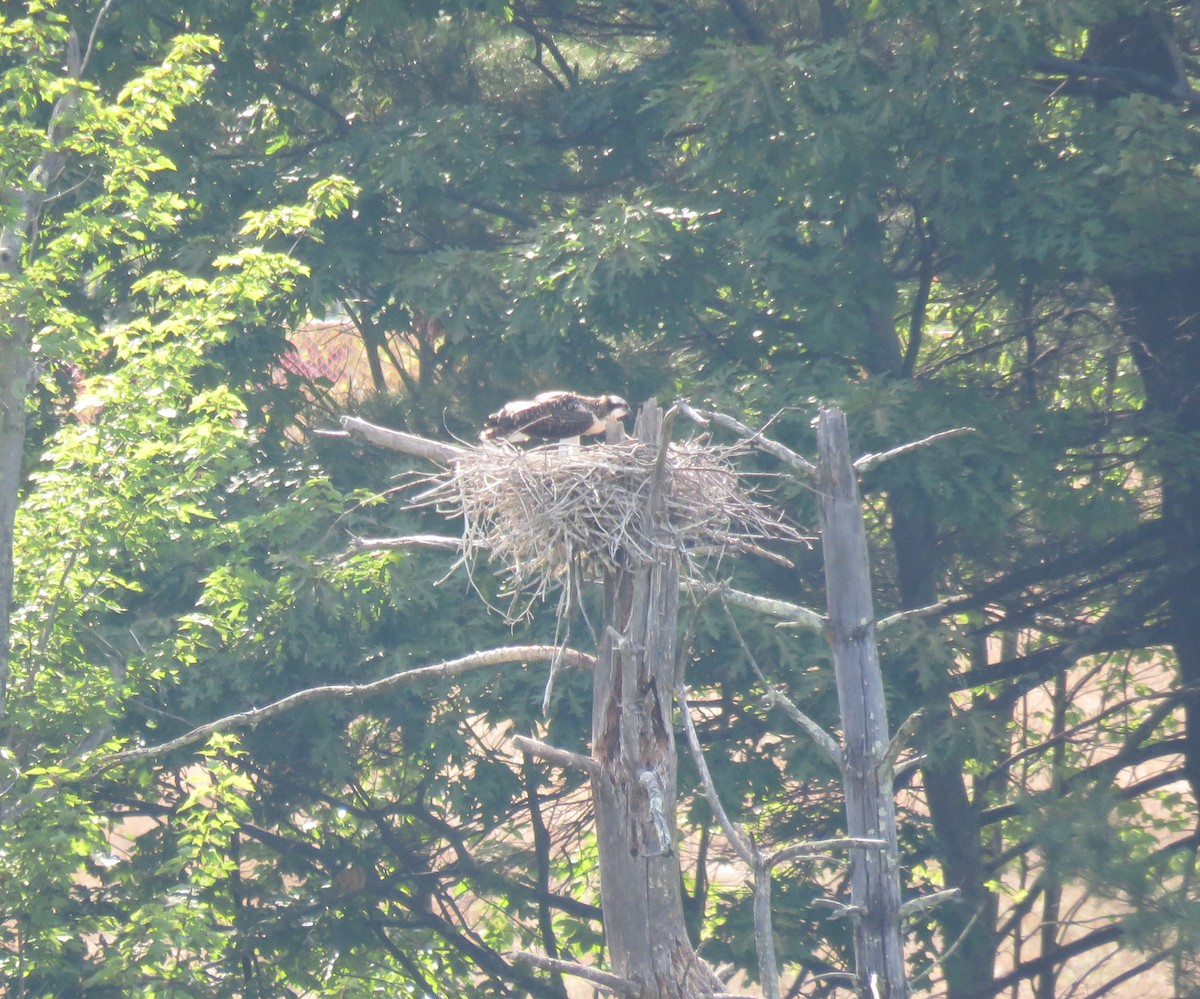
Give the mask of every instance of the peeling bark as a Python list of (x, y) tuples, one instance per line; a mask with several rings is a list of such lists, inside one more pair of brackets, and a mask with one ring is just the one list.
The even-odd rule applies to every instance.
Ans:
[[(605, 934), (611, 968), (620, 977), (637, 983), (645, 999), (703, 999), (723, 990), (715, 974), (697, 955), (687, 935), (678, 855), (674, 848), (677, 768), (673, 721), (679, 581), (678, 562), (664, 545), (660, 556), (645, 564), (626, 564), (604, 581), (604, 626), (599, 661), (594, 670), (592, 756), (599, 769), (592, 780), (597, 829)], [(633, 435), (656, 445), (662, 428), (656, 405), (648, 403)], [(650, 509), (646, 528), (653, 531), (658, 511)]]

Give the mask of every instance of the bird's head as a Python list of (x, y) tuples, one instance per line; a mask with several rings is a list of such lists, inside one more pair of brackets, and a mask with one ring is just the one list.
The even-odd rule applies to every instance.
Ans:
[(603, 418), (620, 419), (630, 414), (629, 404), (622, 398), (611, 393), (600, 397), (600, 414)]

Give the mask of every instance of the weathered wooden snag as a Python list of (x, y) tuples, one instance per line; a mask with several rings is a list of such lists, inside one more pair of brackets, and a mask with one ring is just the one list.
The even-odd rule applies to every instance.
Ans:
[[(680, 887), (680, 865), (674, 848), (677, 768), (673, 724), (679, 579), (678, 557), (668, 544), (654, 546), (654, 559), (630, 559), (605, 573), (603, 634), (593, 681), (592, 757), (598, 767), (591, 780), (596, 816), (604, 922), (610, 965), (616, 974), (638, 984), (645, 999), (696, 999), (722, 991), (721, 982), (695, 952), (687, 936)], [(633, 436), (656, 447), (662, 441), (662, 416), (656, 405), (648, 402), (639, 415)], [(660, 489), (654, 488), (650, 500), (660, 509), (647, 509), (643, 528), (650, 533), (664, 529)]]
[[(427, 457), (450, 470), (430, 479), (420, 501), (463, 519), (462, 556), (468, 567), (477, 551), (499, 559), (514, 591), (541, 594), (580, 554), (603, 578), (604, 610), (598, 662), (593, 669), (592, 754), (586, 758), (522, 738), (521, 749), (559, 766), (573, 766), (589, 774), (595, 807), (605, 930), (611, 974), (536, 955), (520, 955), (536, 966), (589, 978), (612, 992), (644, 999), (704, 999), (725, 994), (715, 974), (697, 955), (685, 930), (678, 858), (674, 848), (677, 771), (674, 732), (676, 691), (683, 691), (676, 651), (680, 560), (702, 550), (756, 550), (755, 537), (800, 537), (738, 488), (736, 473), (719, 452), (704, 444), (668, 446), (669, 428), (655, 402), (643, 406), (631, 441), (564, 451), (464, 448), (421, 440), (346, 419), (345, 430), (384, 446)], [(848, 838), (819, 844), (799, 844), (765, 853), (722, 818), (736, 850), (754, 869), (760, 975), (769, 996), (780, 992), (770, 924), (769, 893), (772, 867), (818, 847), (850, 847), (856, 993), (863, 999), (906, 999), (892, 765), (900, 746), (890, 744), (876, 643), (868, 552), (857, 483), (857, 471), (962, 429), (851, 462), (844, 414), (834, 408), (821, 411), (818, 426), (817, 466), (730, 418), (697, 412), (681, 400), (676, 408), (705, 425), (710, 418), (781, 460), (819, 487), (828, 615), (789, 605), (784, 615), (803, 626), (825, 628), (833, 649), (843, 733), (841, 746), (797, 710), (806, 728), (843, 769)], [(752, 605), (779, 614), (783, 602), (755, 599)]]
[(888, 761), (889, 737), (882, 679), (878, 661), (868, 553), (856, 472), (851, 460), (845, 416), (837, 408), (822, 409), (817, 424), (818, 461), (817, 474), (828, 608), (828, 632), (833, 652), (843, 734), (842, 762), (848, 837), (884, 840), (886, 849), (853, 848), (851, 882), (858, 995), (866, 999), (904, 999), (908, 996), (900, 921), (900, 888), (892, 774)]

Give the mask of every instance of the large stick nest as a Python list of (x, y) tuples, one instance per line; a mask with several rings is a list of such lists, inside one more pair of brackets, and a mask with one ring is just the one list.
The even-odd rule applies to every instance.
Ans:
[[(428, 487), (415, 499), (415, 506), (433, 506), (449, 517), (462, 517), (462, 561), (471, 572), (481, 552), (497, 563), (508, 594), (526, 611), (554, 585), (570, 585), (572, 568), (582, 566), (593, 572), (637, 565), (675, 553), (691, 573), (699, 572), (703, 564), (732, 550), (765, 553), (759, 543), (772, 539), (806, 540), (741, 479), (732, 461), (742, 447), (719, 447), (692, 440), (669, 444), (661, 461), (658, 447), (631, 438), (619, 443), (581, 446), (549, 445), (521, 451), (507, 444), (484, 444), (466, 450), (450, 467), (423, 480)], [(658, 517), (652, 516), (651, 504), (661, 507)]]

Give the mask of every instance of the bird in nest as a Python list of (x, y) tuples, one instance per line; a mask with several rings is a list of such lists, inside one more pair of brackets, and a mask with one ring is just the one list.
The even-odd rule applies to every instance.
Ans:
[(608, 425), (630, 414), (628, 403), (617, 395), (588, 396), (566, 391), (550, 391), (539, 394), (533, 400), (517, 400), (509, 402), (487, 418), (481, 439), (492, 442), (502, 440), (517, 442), (533, 439), (578, 443), (581, 435), (595, 435), (604, 433)]

